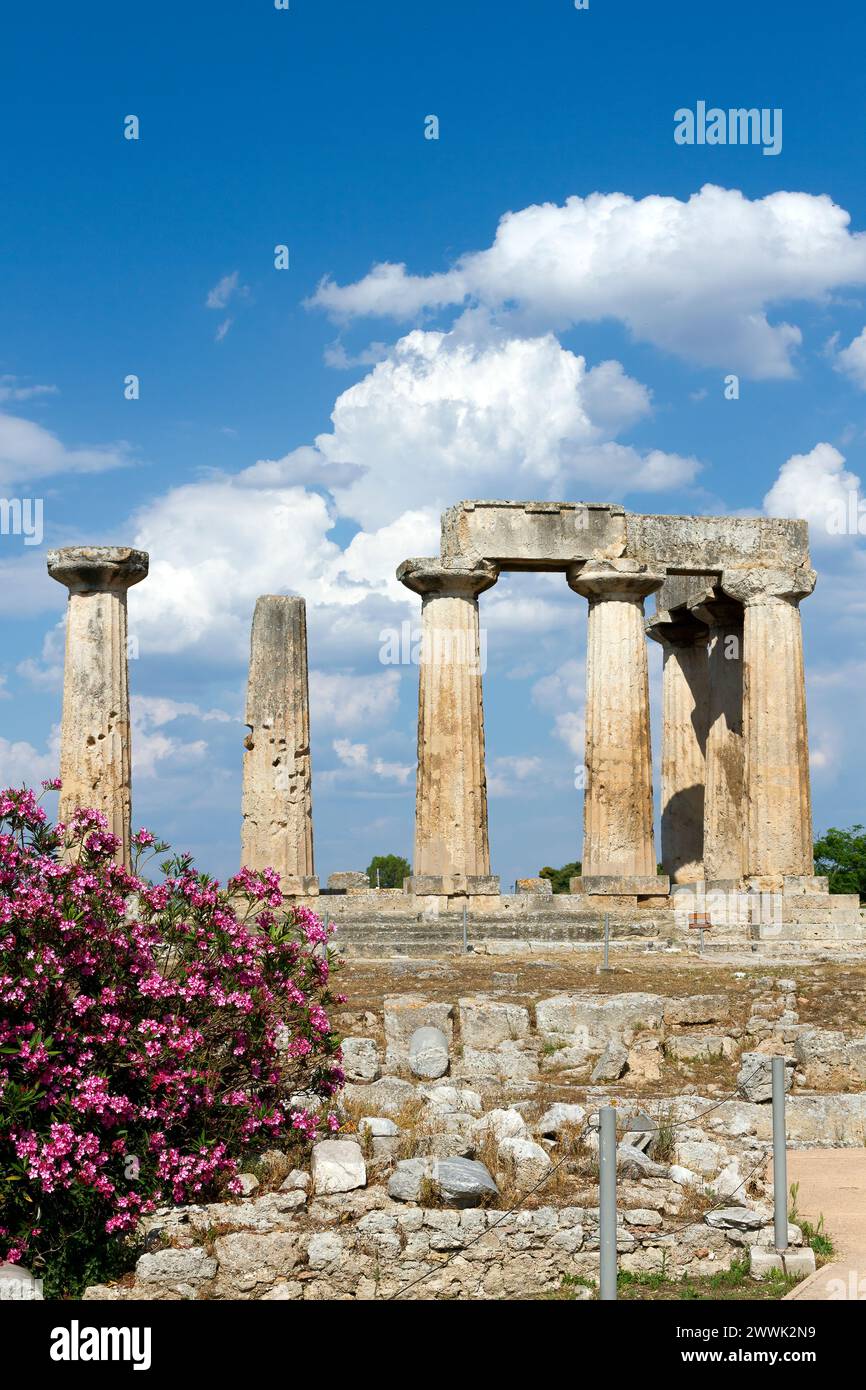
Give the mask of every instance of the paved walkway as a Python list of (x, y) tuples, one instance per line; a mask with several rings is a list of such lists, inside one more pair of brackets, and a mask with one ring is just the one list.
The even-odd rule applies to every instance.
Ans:
[(792, 1300), (866, 1300), (866, 1147), (788, 1151), (788, 1184), (799, 1183), (797, 1206), (799, 1213), (815, 1225), (823, 1213), (825, 1228), (835, 1244), (836, 1257), (832, 1263), (824, 1265), (795, 1288), (787, 1297)]

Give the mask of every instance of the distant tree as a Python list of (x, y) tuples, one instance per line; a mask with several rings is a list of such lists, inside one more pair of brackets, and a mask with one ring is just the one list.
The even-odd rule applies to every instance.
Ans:
[(558, 869), (546, 866), (540, 870), (538, 877), (550, 879), (553, 893), (569, 893), (569, 882), (572, 877), (579, 876), (581, 872), (581, 861), (574, 861), (566, 864)]
[[(371, 887), (392, 888), (402, 888), (404, 878), (411, 876), (411, 866), (405, 858), (394, 854), (374, 856), (366, 872), (368, 876)], [(379, 876), (377, 885), (377, 869)]]
[(816, 874), (828, 876), (830, 892), (848, 894), (858, 893), (861, 899), (866, 899), (866, 828), (859, 823), (846, 830), (831, 828), (815, 842), (814, 849)]

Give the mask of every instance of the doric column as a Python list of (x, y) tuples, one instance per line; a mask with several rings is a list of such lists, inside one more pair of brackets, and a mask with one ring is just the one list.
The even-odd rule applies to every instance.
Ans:
[(816, 577), (813, 570), (802, 568), (785, 571), (752, 569), (725, 571), (722, 576), (722, 591), (744, 605), (743, 682), (747, 843), (746, 876), (768, 889), (782, 889), (784, 875), (807, 876), (813, 873), (812, 831), (802, 634), (799, 601), (813, 591)]
[(474, 565), (447, 565), (436, 559), (411, 559), (400, 565), (396, 576), (409, 588), (422, 595), (422, 640), (419, 678), (418, 759), (413, 877), (449, 880), (453, 891), (490, 891), (492, 886), (462, 881), (490, 876), (482, 682), (483, 663), (479, 624), (478, 595), (497, 581), (498, 567), (484, 560)]
[(94, 808), (106, 814), (109, 831), (118, 837), (117, 861), (129, 867), (131, 835), (131, 750), (128, 665), (127, 589), (147, 576), (149, 561), (148, 553), (125, 547), (71, 547), (47, 552), (48, 574), (69, 589), (61, 735), (59, 819), (66, 823), (76, 808)]
[(663, 650), (663, 698), (661, 776), (661, 858), (664, 870), (676, 884), (703, 880), (705, 776), (708, 692), (707, 651), (707, 627), (682, 608), (673, 613), (659, 612), (645, 624), (648, 635), (661, 643)]
[[(583, 878), (637, 879), (631, 892), (667, 891), (657, 880), (653, 827), (653, 798), (647, 660), (643, 607), (645, 596), (661, 587), (665, 577), (634, 561), (592, 561), (583, 567), (571, 566), (567, 572), (568, 585), (589, 600), (586, 670), (586, 707)], [(631, 889), (623, 884), (618, 890), (627, 894)]]
[(285, 895), (311, 895), (320, 891), (314, 870), (307, 645), (305, 600), (297, 597), (267, 595), (257, 599), (251, 633), (251, 649), (245, 721), (251, 730), (244, 743), (242, 810), (242, 865), (257, 871), (269, 867), (278, 870)]
[(744, 876), (746, 830), (743, 800), (744, 756), (743, 725), (743, 610), (741, 605), (713, 592), (703, 602), (692, 606), (692, 611), (708, 628), (708, 705), (704, 818), (704, 875), (707, 882), (738, 881)]

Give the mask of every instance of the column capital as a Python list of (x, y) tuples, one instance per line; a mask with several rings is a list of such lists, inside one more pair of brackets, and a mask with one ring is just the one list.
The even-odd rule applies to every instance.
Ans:
[(776, 603), (787, 603), (795, 605), (812, 593), (817, 579), (816, 572), (810, 568), (800, 567), (787, 569), (770, 569), (756, 568), (737, 570), (726, 570), (722, 573), (721, 586), (722, 592), (747, 607)]
[(702, 645), (707, 642), (709, 635), (707, 625), (686, 608), (679, 608), (675, 610), (661, 610), (645, 622), (646, 635), (664, 646), (683, 648)]
[(149, 556), (147, 552), (128, 547), (112, 546), (75, 546), (48, 551), (47, 566), (50, 576), (67, 587), (71, 594), (88, 594), (123, 591), (145, 579), (149, 568)]
[(743, 610), (741, 602), (726, 595), (717, 584), (691, 600), (689, 604), (689, 611), (709, 629), (742, 625), (743, 617)]
[(496, 583), (499, 576), (499, 567), (486, 559), (471, 563), (450, 564), (438, 558), (415, 557), (405, 560), (396, 571), (397, 579), (414, 592), (424, 595), (438, 594), (462, 597), (476, 597)]
[(647, 565), (634, 560), (620, 559), (611, 561), (599, 560), (582, 565), (576, 564), (567, 566), (566, 577), (570, 588), (593, 602), (611, 600), (640, 602), (649, 594), (661, 588), (665, 578), (664, 573), (652, 572)]

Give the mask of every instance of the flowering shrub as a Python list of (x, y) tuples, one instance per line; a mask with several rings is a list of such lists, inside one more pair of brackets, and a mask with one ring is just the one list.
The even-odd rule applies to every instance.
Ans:
[(333, 965), (322, 921), (305, 907), (284, 910), (276, 871), (241, 871), (224, 889), (194, 869), (187, 855), (163, 862), (164, 879), (153, 884), (139, 875), (142, 856), (167, 850), (146, 830), (134, 836), (136, 873), (127, 872), (112, 860), (117, 844), (99, 811), (77, 811), (67, 826), (51, 827), (31, 790), (0, 791), (0, 1261), (25, 1262), (45, 1279), (46, 1293), (71, 1291), (116, 1267), (122, 1240), (157, 1203), (205, 1199), (224, 1187), (236, 1191), (239, 1162), (269, 1147), (306, 1146), (322, 1128), (338, 1127), (327, 1103), (343, 1083), (338, 1039), (329, 1023), (329, 974)]

